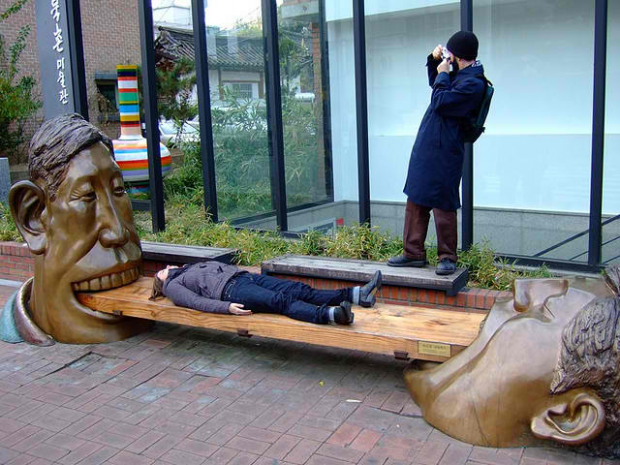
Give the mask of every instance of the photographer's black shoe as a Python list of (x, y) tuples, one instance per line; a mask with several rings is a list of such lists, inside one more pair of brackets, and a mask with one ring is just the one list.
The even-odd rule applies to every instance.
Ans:
[(377, 270), (370, 281), (365, 285), (360, 287), (359, 292), (359, 305), (366, 308), (372, 307), (376, 302), (376, 292), (381, 289), (382, 283), (382, 274), (380, 270)]
[(447, 258), (443, 258), (440, 262), (437, 267), (436, 272), (437, 275), (448, 275), (453, 274), (456, 270), (456, 263)]
[(388, 266), (397, 267), (414, 267), (421, 268), (426, 265), (426, 260), (422, 259), (414, 259), (408, 258), (403, 255), (393, 257), (389, 258), (387, 262)]
[(342, 325), (349, 325), (353, 323), (354, 319), (354, 314), (351, 310), (351, 303), (346, 301), (342, 301), (338, 307), (334, 307), (334, 323)]

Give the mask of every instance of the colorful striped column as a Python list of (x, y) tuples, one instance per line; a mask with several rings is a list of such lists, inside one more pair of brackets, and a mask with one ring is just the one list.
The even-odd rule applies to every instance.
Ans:
[(140, 123), (139, 101), (137, 75), (137, 65), (117, 65), (117, 72), (121, 129), (121, 133), (120, 140), (142, 138)]
[[(122, 172), (125, 181), (136, 184), (146, 184), (149, 178), (148, 167), (147, 140), (142, 137), (141, 128), (137, 74), (137, 65), (117, 65), (117, 71), (121, 133), (120, 138), (113, 141), (116, 160)], [(164, 176), (170, 171), (172, 159), (169, 151), (164, 145), (160, 144), (162, 172)], [(131, 191), (144, 191), (144, 186), (134, 185)]]

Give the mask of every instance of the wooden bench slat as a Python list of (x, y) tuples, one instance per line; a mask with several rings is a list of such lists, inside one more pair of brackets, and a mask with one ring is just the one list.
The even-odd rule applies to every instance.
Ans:
[(431, 289), (446, 291), (449, 296), (455, 295), (467, 282), (467, 269), (459, 268), (454, 274), (446, 276), (436, 276), (434, 267), (415, 268), (411, 267), (391, 267), (384, 262), (326, 257), (301, 256), (290, 254), (264, 261), (261, 265), (261, 269), (264, 274), (294, 275), (336, 280), (359, 282), (366, 282), (376, 270), (381, 270), (384, 284), (402, 287)]
[[(121, 312), (126, 316), (232, 332), (246, 331), (251, 335), (392, 355), (397, 351), (406, 352), (410, 358), (443, 361), (461, 351), (471, 343), (478, 333), (483, 314), (381, 304), (370, 310), (355, 306), (355, 322), (352, 326), (318, 325), (297, 321), (280, 315), (256, 314), (249, 316), (236, 316), (205, 313), (175, 306), (169, 299), (163, 299), (153, 302), (148, 300), (151, 290), (152, 278), (142, 278), (132, 284), (108, 291), (88, 293), (78, 293), (79, 300), (92, 309), (108, 313)], [(420, 353), (420, 341), (443, 345), (443, 349), (448, 351), (449, 356), (430, 353)]]

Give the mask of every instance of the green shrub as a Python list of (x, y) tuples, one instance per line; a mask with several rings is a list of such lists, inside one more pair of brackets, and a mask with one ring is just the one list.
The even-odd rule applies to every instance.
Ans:
[[(32, 75), (20, 75), (19, 66), (19, 59), (26, 45), (26, 41), (30, 33), (30, 26), (23, 26), (19, 31), (14, 43), (8, 46), (4, 37), (0, 33), (0, 156), (7, 157), (13, 162), (18, 161), (13, 158), (17, 149), (24, 141), (23, 129), (27, 120), (35, 115), (41, 104), (35, 94), (36, 81)], [(20, 10), (28, 0), (16, 0), (2, 12), (0, 12), (0, 25)]]
[(20, 242), (23, 240), (19, 232), (16, 227), (9, 209), (4, 203), (0, 203), (0, 241), (16, 241)]
[[(227, 223), (214, 223), (205, 215), (201, 206), (179, 202), (177, 198), (177, 202), (167, 204), (167, 228), (165, 232), (154, 234), (145, 231), (151, 227), (146, 213), (137, 213), (136, 218), (141, 237), (145, 240), (151, 240), (181, 244), (236, 248), (239, 252), (237, 264), (258, 266), (264, 260), (289, 253), (294, 254), (359, 259), (377, 261), (385, 261), (390, 257), (402, 253), (402, 241), (367, 225), (355, 225), (338, 228), (333, 235), (325, 235), (318, 231), (311, 231), (303, 235), (297, 240), (284, 239), (275, 232), (259, 232), (246, 229), (237, 230)], [(498, 261), (494, 252), (487, 242), (472, 245), (469, 250), (460, 253), (458, 266), (468, 268), (469, 274), (468, 286), (500, 290), (510, 290), (513, 280), (518, 278), (551, 277), (549, 270), (545, 266), (533, 271), (521, 271), (504, 261)], [(433, 246), (427, 246), (427, 259), (431, 265), (437, 265), (437, 249)]]

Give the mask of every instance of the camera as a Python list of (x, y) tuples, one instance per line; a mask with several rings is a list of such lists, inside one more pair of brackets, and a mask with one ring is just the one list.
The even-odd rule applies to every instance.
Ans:
[(444, 47), (442, 50), (442, 60), (448, 59), (449, 61), (450, 59), (450, 54), (447, 49), (447, 48)]

